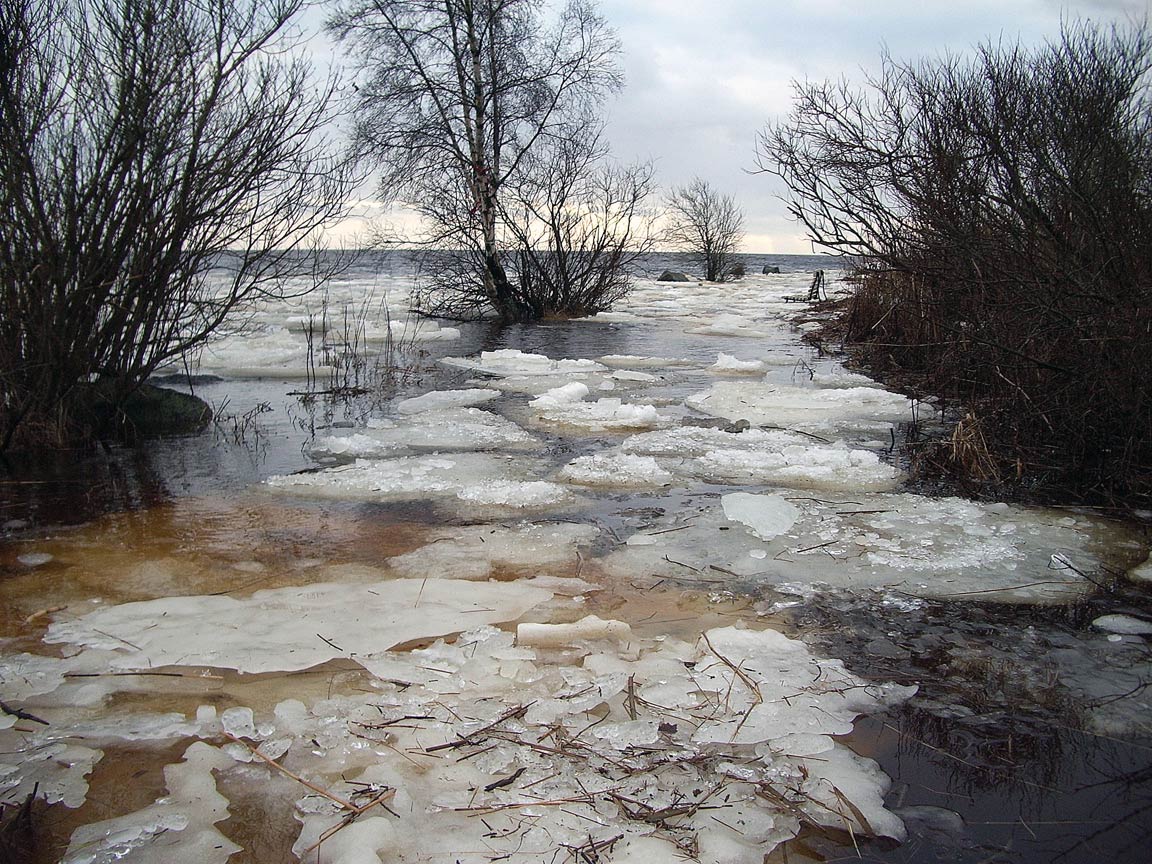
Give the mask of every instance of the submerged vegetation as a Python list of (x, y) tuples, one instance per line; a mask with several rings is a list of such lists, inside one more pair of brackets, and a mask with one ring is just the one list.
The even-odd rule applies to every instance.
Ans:
[(986, 44), (970, 62), (954, 58), (916, 64), (885, 58), (882, 73), (861, 92), (846, 84), (801, 84), (792, 118), (760, 136), (761, 167), (782, 177), (791, 191), (790, 208), (819, 245), (859, 259), (857, 286), (844, 311), (844, 338), (859, 348), (869, 368), (964, 406), (955, 433), (922, 459), (975, 482), (1068, 490), (1087, 501), (1146, 500), (1152, 493), (1152, 404), (1147, 383), (1152, 374), (1152, 104), (1149, 91), (1152, 37), (1147, 29), (1111, 30), (1078, 24), (1066, 26), (1059, 40), (1036, 49)]

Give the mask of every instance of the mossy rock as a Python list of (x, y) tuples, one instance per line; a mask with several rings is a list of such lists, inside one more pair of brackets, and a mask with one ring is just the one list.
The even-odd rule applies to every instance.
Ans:
[(118, 407), (111, 397), (111, 387), (103, 382), (80, 387), (73, 397), (74, 408), (87, 417), (98, 434), (118, 436), (128, 439), (194, 434), (203, 430), (212, 419), (212, 411), (208, 404), (198, 397), (172, 389), (146, 384), (142, 385)]
[(123, 422), (131, 425), (137, 434), (146, 437), (155, 437), (161, 435), (193, 434), (203, 430), (212, 419), (212, 410), (205, 401), (193, 395), (170, 389), (146, 384), (132, 395), (122, 408)]

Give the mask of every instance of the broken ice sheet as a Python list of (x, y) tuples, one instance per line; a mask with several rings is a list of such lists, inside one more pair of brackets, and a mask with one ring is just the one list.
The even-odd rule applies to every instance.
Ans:
[(560, 376), (592, 372), (607, 372), (607, 367), (589, 359), (569, 359), (553, 360), (543, 355), (526, 353), (513, 349), (482, 352), (479, 357), (443, 357), (439, 362), (449, 366), (483, 372), (487, 374), (500, 377), (517, 376)]
[(588, 455), (576, 458), (563, 467), (556, 478), (575, 485), (613, 487), (658, 487), (672, 483), (673, 475), (662, 467), (654, 457), (615, 452)]
[(395, 420), (371, 420), (367, 427), (350, 433), (317, 438), (308, 448), (312, 455), (334, 455), (372, 458), (454, 450), (475, 451), (505, 449), (521, 450), (535, 448), (539, 443), (533, 436), (511, 421), (490, 412), (470, 407), (449, 407), (411, 412)]
[(883, 491), (895, 487), (900, 482), (900, 472), (870, 451), (846, 447), (842, 442), (823, 444), (799, 433), (781, 429), (750, 429), (737, 433), (714, 428), (683, 426), (633, 435), (621, 443), (620, 449), (625, 452), (657, 457), (663, 467), (677, 475), (711, 482), (754, 483), (832, 491)]
[(599, 533), (593, 526), (562, 523), (526, 523), (513, 527), (486, 525), (442, 529), (431, 534), (427, 544), (411, 552), (389, 559), (389, 568), (399, 575), (409, 578), (422, 578), (426, 577), (480, 581), (511, 572), (530, 576), (551, 570), (565, 573), (574, 569), (579, 560), (579, 549), (591, 543)]
[(499, 391), (488, 388), (472, 388), (460, 390), (434, 390), (416, 397), (401, 400), (396, 405), (396, 410), (403, 415), (453, 408), (473, 407), (495, 399), (501, 395)]
[(633, 537), (601, 560), (608, 573), (622, 577), (639, 572), (685, 581), (703, 580), (713, 584), (720, 580), (769, 585), (801, 581), (850, 588), (883, 588), (918, 597), (969, 597), (1006, 602), (1059, 602), (1077, 598), (1094, 586), (1072, 570), (1051, 570), (1051, 556), (1056, 550), (1077, 562), (1078, 569), (1090, 571), (1101, 563), (1092, 551), (1091, 519), (1072, 527), (1062, 522), (1063, 512), (907, 494), (860, 494), (838, 501), (821, 500), (801, 494), (779, 493), (800, 512), (792, 527), (766, 541), (736, 529), (721, 507), (710, 509), (689, 524), (659, 523)]
[(432, 456), (419, 456), (384, 459), (360, 459), (352, 463), (318, 471), (268, 477), (266, 484), (270, 490), (317, 495), (323, 497), (381, 501), (437, 498), (474, 505), (511, 508), (542, 507), (566, 503), (571, 495), (563, 486), (533, 478), (530, 473), (533, 466), (505, 455), (465, 452)]
[(133, 864), (168, 864), (185, 861), (200, 864), (222, 864), (233, 854), (242, 850), (217, 830), (215, 824), (228, 818), (228, 802), (217, 790), (212, 771), (230, 768), (234, 761), (221, 751), (202, 742), (196, 742), (189, 747), (182, 762), (167, 766), (164, 771), (168, 794), (146, 808), (117, 818), (80, 827), (74, 833), (62, 864), (110, 864), (119, 860)]
[(910, 402), (906, 397), (877, 387), (856, 387), (821, 389), (800, 387), (760, 381), (723, 381), (714, 385), (707, 391), (688, 397), (684, 402), (690, 407), (705, 414), (732, 420), (745, 419), (754, 426), (775, 426), (802, 430), (812, 433), (833, 433), (837, 431), (871, 429), (879, 423), (891, 424), (911, 419)]
[(518, 583), (487, 583), (402, 579), (366, 584), (327, 583), (259, 591), (244, 600), (222, 595), (166, 598), (103, 608), (74, 620), (53, 623), (44, 641), (117, 651), (110, 664), (116, 669), (146, 669), (175, 665), (229, 668), (247, 672), (290, 671), (308, 668), (334, 658), (373, 654), (412, 640), (452, 633), (480, 624), (515, 620), (533, 607), (552, 598), (552, 592)]
[[(797, 812), (815, 823), (902, 838), (902, 823), (881, 804), (889, 781), (877, 768), (828, 736), (849, 729), (854, 717), (907, 699), (913, 688), (871, 685), (781, 634), (724, 628), (710, 631), (694, 645), (680, 642), (645, 643), (638, 659), (620, 654), (604, 641), (578, 665), (559, 665), (530, 648), (513, 646), (510, 635), (483, 627), (426, 649), (377, 657), (371, 668), (385, 678), (376, 696), (342, 697), (306, 713), (293, 711), (292, 733), (305, 740), (321, 737), (325, 746), (294, 748), (300, 771), (333, 784), (336, 794), (351, 794), (356, 788), (395, 789), (389, 815), (364, 838), (359, 859), (344, 845), (328, 861), (402, 862), (453, 861), (474, 864), (496, 858), (521, 864), (545, 860), (557, 851), (617, 836), (618, 842), (596, 853), (601, 862), (674, 860), (681, 844), (699, 845), (698, 861), (754, 864), (800, 829)], [(302, 800), (299, 810), (304, 824), (296, 849), (303, 850), (340, 823), (341, 813)], [(283, 733), (289, 715), (276, 709)]]

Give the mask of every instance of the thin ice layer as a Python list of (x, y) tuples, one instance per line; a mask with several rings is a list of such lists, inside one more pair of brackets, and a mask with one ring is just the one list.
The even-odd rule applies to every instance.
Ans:
[(499, 377), (514, 376), (551, 376), (595, 372), (607, 372), (607, 367), (589, 359), (568, 359), (554, 360), (543, 355), (527, 353), (514, 349), (481, 352), (480, 357), (447, 357), (440, 360), (444, 365), (473, 370)]
[(118, 652), (110, 664), (117, 669), (147, 669), (164, 666), (204, 666), (235, 669), (249, 673), (305, 669), (335, 658), (372, 654), (412, 640), (453, 633), (478, 624), (515, 620), (533, 607), (551, 598), (551, 591), (516, 583), (481, 583), (434, 580), (402, 579), (358, 585), (327, 583), (259, 591), (244, 599), (222, 596), (171, 597), (104, 608), (74, 620), (53, 623), (44, 640)]
[(672, 473), (666, 470), (653, 457), (611, 452), (578, 457), (565, 465), (558, 474), (558, 479), (578, 485), (608, 487), (656, 487), (668, 485), (673, 479)]
[(754, 426), (775, 426), (815, 432), (858, 427), (867, 424), (900, 422), (909, 418), (910, 407), (907, 397), (876, 387), (805, 388), (764, 381), (723, 381), (714, 385), (707, 391), (689, 397), (684, 401), (689, 407), (706, 414), (732, 420), (744, 419)]
[(542, 572), (571, 570), (578, 561), (579, 549), (593, 541), (599, 532), (593, 526), (561, 523), (525, 523), (513, 528), (488, 525), (443, 529), (432, 534), (427, 545), (408, 553), (391, 558), (388, 563), (393, 572), (408, 578), (427, 578), (460, 579), (478, 581), (509, 573), (535, 575)]
[(217, 830), (214, 825), (228, 818), (228, 801), (217, 791), (213, 770), (226, 770), (234, 764), (229, 756), (203, 742), (196, 742), (189, 747), (182, 762), (165, 767), (164, 774), (169, 794), (144, 809), (113, 819), (82, 826), (74, 832), (62, 864), (170, 864), (181, 860), (198, 864), (222, 864), (233, 854), (242, 850)]
[(836, 491), (883, 491), (895, 487), (900, 482), (900, 472), (870, 451), (848, 447), (843, 443), (823, 444), (801, 434), (784, 430), (749, 429), (738, 434), (719, 429), (686, 426), (634, 435), (621, 443), (621, 451), (658, 457), (660, 466), (679, 476), (715, 482), (770, 485)]

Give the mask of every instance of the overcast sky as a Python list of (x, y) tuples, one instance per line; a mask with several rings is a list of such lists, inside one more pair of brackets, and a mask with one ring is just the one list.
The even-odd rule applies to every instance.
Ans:
[(624, 161), (652, 158), (664, 189), (699, 176), (738, 200), (746, 215), (745, 252), (806, 253), (812, 250), (778, 198), (783, 190), (773, 177), (747, 173), (755, 166), (755, 135), (768, 122), (788, 115), (792, 80), (861, 79), (865, 70), (875, 69), (883, 46), (897, 59), (932, 57), (946, 52), (961, 53), (988, 39), (1034, 43), (1058, 34), (1062, 19), (1088, 18), (1103, 22), (1141, 21), (1150, 13), (1147, 0), (806, 0), (598, 0), (603, 14), (622, 39), (626, 87), (608, 106), (608, 133), (615, 155)]

